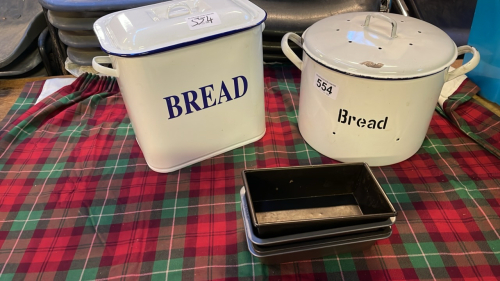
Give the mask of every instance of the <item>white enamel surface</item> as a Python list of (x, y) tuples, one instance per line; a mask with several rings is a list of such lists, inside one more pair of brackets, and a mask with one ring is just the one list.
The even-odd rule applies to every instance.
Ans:
[[(416, 79), (391, 81), (370, 79), (355, 77), (330, 70), (311, 60), (307, 55), (303, 53), (303, 65), (300, 92), (299, 130), (304, 139), (318, 152), (328, 157), (344, 162), (365, 162), (372, 166), (380, 166), (393, 164), (404, 160), (412, 156), (420, 147), (424, 139), (443, 84), (446, 70), (430, 76)], [(350, 124), (339, 122), (339, 109), (347, 109), (348, 115), (379, 122), (387, 117), (385, 129), (370, 129), (366, 127), (358, 127), (355, 121)], [(320, 92), (314, 85), (316, 73), (338, 86), (338, 94), (335, 100)]]
[(293, 52), (289, 45), (288, 40), (292, 41), (300, 47), (302, 48), (301, 37), (295, 33), (289, 32), (284, 35), (281, 41), (281, 47), (283, 52), (287, 57), (297, 68), (302, 69), (302, 62), (300, 58)]
[(307, 29), (303, 35), (303, 49), (315, 60), (327, 66), (345, 73), (368, 77), (387, 78), (410, 78), (421, 77), (439, 72), (450, 66), (457, 58), (457, 49), (455, 44), (449, 36), (439, 28), (418, 19), (394, 14), (382, 14), (392, 19), (396, 24), (396, 38), (391, 38), (392, 26), (390, 22), (380, 17), (372, 17), (368, 26), (363, 26), (367, 16), (374, 13), (361, 13), (340, 14), (326, 18), (317, 22)]
[[(304, 139), (319, 153), (342, 162), (365, 162), (372, 166), (389, 165), (403, 161), (416, 153), (423, 142), (442, 88), (444, 83), (473, 69), (481, 58), (475, 47), (463, 46), (457, 49), (454, 43), (445, 33), (433, 26), (415, 19), (391, 14), (376, 14), (370, 18), (371, 13), (352, 13), (333, 16), (320, 21), (309, 28), (304, 34), (301, 42), (296, 34), (288, 33), (283, 37), (281, 44), (284, 53), (302, 72), (300, 92), (299, 129)], [(456, 59), (457, 54), (462, 54), (468, 52), (474, 54), (471, 62), (449, 73), (448, 68)], [(293, 41), (304, 49), (302, 62), (289, 47), (289, 41)]]
[[(110, 56), (113, 67), (119, 75), (118, 81), (139, 145), (150, 168), (158, 172), (170, 172), (257, 140), (265, 134), (264, 89), (262, 55), (262, 26), (257, 26), (252, 29), (203, 43), (152, 55), (129, 58)], [(176, 95), (182, 100), (181, 93), (192, 90), (198, 92), (197, 104), (202, 107), (203, 103), (200, 97), (200, 87), (213, 84), (212, 98), (218, 98), (223, 80), (231, 93), (233, 88), (231, 78), (244, 75), (248, 81), (248, 91), (242, 97), (201, 110), (170, 119), (164, 97)]]
[[(94, 24), (94, 30), (103, 49), (109, 53), (124, 55), (130, 55), (140, 53), (146, 53), (178, 44), (189, 42), (231, 31), (257, 26), (264, 19), (267, 13), (249, 1), (245, 0), (185, 0), (181, 1), (175, 0), (112, 13), (97, 20)], [(201, 28), (191, 29), (187, 18), (206, 15), (210, 13), (216, 13), (216, 17), (220, 19), (220, 24), (216, 24), (217, 19), (213, 17), (214, 23), (205, 25)]]
[(471, 71), (472, 70), (479, 64), (480, 60), (480, 55), (478, 51), (473, 47), (466, 45), (458, 48), (458, 55), (461, 55), (467, 53), (471, 53), (473, 56), (468, 63), (465, 64), (452, 71), (447, 72), (446, 81), (449, 81), (454, 79)]
[(97, 56), (92, 59), (92, 67), (97, 71), (102, 74), (113, 77), (119, 77), (119, 73), (114, 69), (100, 65), (102, 64), (100, 63), (109, 64), (111, 63), (111, 58), (108, 56)]

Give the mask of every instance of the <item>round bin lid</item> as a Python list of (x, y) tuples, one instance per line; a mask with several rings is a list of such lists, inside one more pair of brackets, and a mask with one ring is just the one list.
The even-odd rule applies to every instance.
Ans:
[(326, 67), (348, 74), (357, 76), (381, 79), (408, 79), (421, 77), (433, 74), (443, 70), (454, 62), (457, 56), (457, 47), (451, 38), (442, 30), (426, 22), (414, 18), (401, 16), (396, 14), (359, 12), (361, 13), (349, 13), (332, 16), (319, 21), (307, 29), (303, 35), (303, 49), (314, 60)]
[(266, 17), (266, 12), (249, 1), (245, 0), (186, 0), (182, 1), (170, 1), (112, 13), (97, 20), (94, 24), (94, 30), (104, 51), (110, 54), (120, 56), (141, 56), (169, 50), (207, 41), (249, 29), (262, 23)]

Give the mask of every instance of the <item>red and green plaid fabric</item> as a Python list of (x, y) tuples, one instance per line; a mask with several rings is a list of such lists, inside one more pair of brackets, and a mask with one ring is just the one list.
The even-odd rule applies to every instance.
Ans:
[(473, 83), (463, 83), (454, 95), (453, 95), (443, 103), (444, 111), (440, 109), (440, 113), (449, 118), (451, 122), (466, 134), (496, 156), (500, 158), (500, 117), (488, 110), (483, 110), (483, 106), (479, 102), (471, 98), (479, 92), (478, 86)]
[[(85, 75), (33, 106), (44, 82), (28, 83), (13, 108), (0, 125), (0, 280), (116, 280), (120, 279), (143, 280), (377, 280), (382, 279), (405, 280), (425, 279), (440, 280), (496, 280), (500, 273), (500, 160), (491, 151), (498, 146), (498, 118), (482, 107), (470, 102), (459, 104), (449, 101), (444, 111), (453, 114), (449, 119), (435, 113), (421, 150), (408, 160), (391, 166), (373, 168), (374, 173), (399, 213), (391, 237), (364, 251), (276, 265), (263, 265), (248, 252), (240, 210), (239, 191), (242, 185), (241, 171), (246, 168), (254, 168), (336, 163), (313, 150), (301, 137), (297, 125), (300, 72), (291, 65), (274, 64), (265, 66), (266, 135), (256, 142), (171, 173), (161, 174), (149, 169), (138, 146), (115, 79)], [(461, 96), (474, 85), (468, 80), (455, 95)], [(463, 130), (468, 130), (478, 137), (470, 138)]]

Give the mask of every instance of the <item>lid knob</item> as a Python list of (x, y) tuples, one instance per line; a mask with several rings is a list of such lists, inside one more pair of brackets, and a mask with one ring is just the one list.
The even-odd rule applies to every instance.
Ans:
[(396, 33), (397, 29), (397, 22), (391, 18), (385, 15), (374, 13), (367, 15), (364, 23), (363, 26), (368, 27), (369, 27), (369, 24), (372, 17), (375, 17), (384, 20), (392, 24), (391, 38), (395, 38), (397, 37)]
[[(171, 18), (180, 16), (193, 13), (191, 8), (187, 3), (183, 2), (179, 2), (168, 6), (167, 13), (166, 13), (168, 18)], [(185, 9), (179, 9), (179, 7), (181, 7)]]

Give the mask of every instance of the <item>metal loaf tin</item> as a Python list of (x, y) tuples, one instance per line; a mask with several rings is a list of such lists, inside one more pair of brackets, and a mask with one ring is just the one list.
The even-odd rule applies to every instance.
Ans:
[(316, 231), (301, 233), (269, 238), (260, 238), (255, 235), (255, 229), (252, 225), (245, 194), (245, 189), (243, 186), (240, 190), (241, 205), (242, 217), (245, 222), (245, 231), (251, 243), (255, 245), (264, 247), (269, 246), (281, 245), (291, 243), (323, 238), (340, 236), (348, 234), (353, 234), (364, 233), (386, 227), (391, 226), (395, 223), (395, 217), (391, 217), (391, 218), (381, 222), (370, 223), (352, 226), (342, 227)]
[(252, 244), (247, 237), (248, 248), (251, 254), (260, 259), (261, 262), (265, 264), (275, 264), (303, 260), (312, 259), (332, 255), (337, 255), (349, 252), (358, 252), (373, 246), (377, 240), (388, 238), (392, 233), (391, 227), (387, 227), (365, 234), (359, 234), (350, 236), (344, 240), (336, 238), (325, 239), (319, 242), (313, 241), (302, 242), (301, 246), (291, 245), (283, 245), (273, 246), (272, 249), (262, 249), (262, 247)]
[(267, 238), (306, 232), (385, 221), (391, 217), (395, 217), (397, 213), (366, 163), (305, 166), (248, 170), (242, 171), (248, 205), (253, 226), (257, 229), (257, 237)]
[[(261, 262), (267, 264), (274, 264), (302, 260), (324, 257), (330, 255), (337, 255), (343, 253), (361, 251), (370, 247), (378, 240), (388, 238), (392, 233), (391, 227), (378, 228), (379, 229), (357, 234), (345, 235), (337, 237), (332, 237), (315, 240), (264, 247), (252, 243), (247, 232), (246, 238), (249, 250), (251, 254), (260, 259)], [(249, 221), (244, 218), (243, 220), (246, 230), (248, 227)]]

